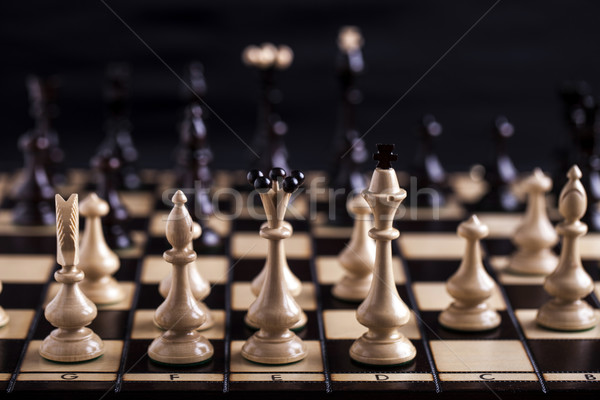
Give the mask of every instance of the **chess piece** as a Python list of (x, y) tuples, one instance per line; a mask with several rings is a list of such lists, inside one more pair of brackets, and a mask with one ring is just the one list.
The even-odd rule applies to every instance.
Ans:
[(45, 164), (46, 154), (49, 144), (48, 139), (43, 132), (30, 132), (21, 137), (19, 142), (19, 146), (24, 153), (26, 165), (23, 174), (23, 179), (13, 196), (16, 202), (13, 211), (13, 222), (17, 225), (23, 225), (27, 226), (38, 225), (52, 225), (55, 221), (55, 216), (51, 204), (51, 199), (54, 194), (54, 189), (51, 184)]
[(141, 180), (137, 172), (135, 164), (139, 155), (131, 136), (132, 124), (129, 117), (130, 65), (123, 63), (113, 63), (108, 66), (106, 74), (107, 78), (104, 94), (108, 112), (106, 123), (106, 135), (98, 153), (106, 149), (119, 158), (121, 167), (117, 172), (117, 189), (135, 190), (140, 188)]
[[(209, 283), (200, 273), (195, 262), (193, 262), (188, 265), (189, 281), (191, 290), (194, 297), (197, 301), (199, 307), (207, 317), (205, 321), (198, 330), (203, 330), (211, 328), (214, 324), (214, 320), (209, 309), (203, 301), (210, 293), (211, 288)], [(159, 292), (163, 298), (167, 297), (172, 285), (172, 271), (170, 271), (168, 275), (159, 283)], [(194, 221), (193, 226), (192, 240), (196, 240), (201, 236), (202, 232), (201, 226)], [(193, 250), (193, 241), (190, 241), (189, 250)]]
[(285, 170), (283, 175), (269, 174), (277, 179), (273, 180), (255, 173), (254, 186), (259, 193), (267, 216), (268, 226), (260, 230), (260, 236), (268, 240), (268, 256), (267, 269), (264, 283), (259, 295), (249, 308), (247, 316), (249, 320), (254, 322), (259, 328), (244, 344), (241, 351), (243, 357), (254, 362), (266, 364), (286, 364), (298, 361), (306, 357), (308, 351), (304, 342), (289, 329), (298, 324), (301, 318), (302, 311), (287, 288), (284, 278), (283, 268), (285, 264), (285, 257), (283, 240), (291, 236), (291, 232), (284, 227), (283, 220), (292, 193), (297, 190), (300, 183), (293, 175), (282, 179), (285, 175)]
[[(289, 293), (295, 297), (299, 296), (302, 290), (302, 285), (300, 280), (294, 275), (289, 266), (285, 254), (285, 247), (282, 251), (281, 265), (284, 283)], [(267, 253), (265, 265), (259, 274), (253, 280), (251, 284), (251, 290), (255, 297), (259, 295), (263, 287), (269, 268), (269, 264), (271, 261), (271, 253)], [(269, 172), (269, 177), (272, 182), (285, 178), (286, 172), (281, 168), (274, 168)], [(263, 173), (258, 170), (251, 170), (247, 176), (248, 182), (253, 185), (257, 178), (263, 177)], [(305, 326), (307, 319), (305, 312), (301, 311), (301, 316), (299, 321), (291, 329), (298, 330)], [(301, 171), (295, 170), (290, 173), (298, 182), (300, 186), (304, 181), (304, 175)], [(256, 322), (252, 321), (247, 313), (245, 320), (246, 324), (251, 328), (258, 329)], [(292, 226), (286, 221), (282, 221), (282, 227), (289, 232), (290, 237), (293, 232)], [(269, 228), (268, 222), (261, 225), (261, 231)]]
[(165, 364), (184, 365), (203, 363), (211, 359), (214, 353), (211, 343), (196, 330), (206, 321), (207, 316), (199, 306), (192, 293), (189, 280), (189, 265), (194, 263), (197, 254), (189, 248), (193, 233), (193, 225), (190, 215), (184, 205), (187, 200), (183, 192), (177, 191), (172, 199), (174, 206), (169, 215), (166, 228), (166, 237), (173, 248), (162, 254), (165, 261), (173, 265), (172, 280), (171, 288), (164, 302), (157, 308), (154, 319), (158, 326), (166, 331), (151, 343), (148, 349), (148, 355), (154, 361)]
[(86, 218), (85, 229), (81, 242), (80, 251), (80, 268), (86, 276), (79, 286), (88, 298), (96, 304), (111, 304), (116, 303), (124, 299), (125, 295), (118, 283), (112, 276), (119, 268), (120, 264), (118, 256), (110, 249), (106, 243), (102, 229), (101, 218), (109, 213), (108, 203), (98, 197), (95, 193), (91, 193), (80, 205), (80, 214)]
[(362, 93), (356, 83), (358, 76), (363, 72), (365, 67), (362, 50), (364, 39), (359, 29), (354, 26), (345, 26), (340, 29), (338, 37), (338, 51), (337, 72), (341, 97), (339, 103), (338, 120), (333, 147), (337, 155), (333, 159), (333, 164), (330, 172), (331, 180), (331, 187), (344, 190), (344, 196), (336, 196), (336, 217), (334, 223), (339, 224), (347, 224), (351, 222), (346, 211), (346, 198), (360, 193), (367, 185), (367, 180), (362, 170), (365, 162), (369, 157), (369, 153), (357, 127), (357, 107), (362, 101)]
[(92, 330), (86, 327), (95, 319), (97, 312), (96, 306), (84, 294), (78, 285), (84, 278), (84, 274), (77, 266), (79, 262), (79, 221), (78, 194), (72, 194), (66, 202), (58, 193), (56, 197), (57, 261), (63, 268), (53, 274), (60, 287), (54, 299), (46, 306), (45, 317), (55, 328), (44, 340), (40, 347), (40, 355), (46, 359), (58, 362), (80, 362), (94, 359), (102, 355), (104, 351), (104, 345), (102, 341)]
[(495, 282), (488, 274), (483, 266), (479, 241), (490, 233), (488, 227), (480, 222), (475, 214), (470, 219), (460, 224), (457, 230), (458, 235), (466, 239), (465, 254), (457, 272), (449, 278), (446, 285), (447, 291), (454, 299), (450, 306), (439, 315), (439, 323), (448, 328), (460, 331), (484, 331), (500, 326), (501, 318), (497, 311), (491, 309), (487, 301), (491, 295), (495, 286)]
[(493, 128), (494, 146), (494, 158), (492, 164), (486, 169), (485, 178), (489, 185), (489, 190), (478, 203), (476, 208), (481, 211), (506, 211), (513, 212), (522, 210), (522, 204), (512, 191), (511, 187), (518, 175), (518, 173), (507, 151), (507, 139), (513, 136), (514, 132), (514, 127), (503, 115), (495, 119)]
[(109, 213), (101, 220), (109, 247), (116, 249), (124, 249), (133, 246), (133, 241), (128, 234), (129, 215), (127, 210), (121, 201), (118, 191), (118, 171), (122, 164), (120, 158), (115, 156), (111, 150), (107, 148), (103, 150), (91, 160), (91, 165), (96, 174), (97, 183), (96, 192), (98, 196), (108, 202), (109, 206)]
[[(10, 318), (2, 306), (0, 306), (0, 327), (7, 325), (10, 319)], [(3, 289), (2, 283), (0, 280), (0, 293), (1, 293)]]
[(257, 70), (259, 74), (260, 86), (260, 97), (257, 117), (257, 127), (252, 147), (256, 152), (252, 161), (253, 166), (262, 170), (268, 170), (277, 167), (287, 170), (288, 151), (283, 140), (288, 128), (275, 109), (282, 99), (282, 94), (275, 83), (274, 77), (277, 70), (286, 70), (293, 62), (293, 52), (290, 47), (284, 45), (276, 46), (270, 43), (264, 43), (260, 46), (250, 45), (245, 48), (242, 54), (244, 64)]
[(415, 160), (415, 171), (416, 185), (418, 192), (416, 197), (417, 205), (422, 205), (428, 207), (438, 207), (446, 204), (448, 187), (446, 174), (437, 154), (434, 145), (434, 139), (441, 135), (442, 131), (442, 125), (436, 120), (434, 116), (429, 114), (422, 117), (420, 124), (419, 132), (420, 140), (420, 147)]
[(563, 239), (559, 263), (554, 272), (547, 276), (543, 287), (553, 298), (539, 309), (536, 320), (541, 326), (551, 329), (565, 331), (576, 331), (590, 329), (597, 325), (599, 318), (598, 313), (583, 299), (594, 290), (594, 282), (582, 266), (577, 239), (587, 233), (587, 225), (580, 221), (586, 211), (587, 205), (587, 198), (584, 187), (580, 181), (582, 175), (580, 170), (575, 164), (568, 172), (567, 176), (569, 180), (562, 190), (559, 199), (559, 211), (565, 220), (557, 225), (557, 232)]
[(200, 238), (203, 249), (209, 252), (218, 249), (223, 243), (218, 233), (208, 226), (205, 221), (214, 214), (213, 204), (209, 194), (213, 184), (212, 173), (209, 166), (213, 159), (213, 155), (209, 145), (206, 127), (203, 119), (204, 111), (199, 102), (195, 101), (186, 110), (186, 115), (181, 125), (180, 136), (180, 142), (178, 154), (178, 177), (177, 184), (182, 187), (194, 189), (194, 196), (190, 199), (189, 206), (192, 211), (192, 217), (202, 225), (203, 234)]
[(393, 273), (391, 241), (399, 237), (399, 231), (392, 227), (394, 216), (400, 204), (406, 196), (406, 191), (399, 187), (396, 173), (390, 163), (398, 158), (393, 152), (394, 145), (377, 144), (378, 152), (373, 157), (378, 163), (371, 180), (370, 186), (362, 194), (373, 211), (375, 227), (369, 231), (369, 236), (376, 240), (376, 252), (372, 284), (367, 296), (357, 309), (356, 316), (359, 323), (369, 329), (351, 345), (349, 352), (352, 359), (363, 364), (378, 365), (395, 365), (407, 363), (416, 358), (415, 346), (398, 330), (410, 320), (410, 311), (398, 294)]
[(350, 241), (338, 256), (339, 264), (347, 271), (343, 277), (332, 289), (332, 294), (341, 300), (357, 302), (364, 300), (369, 291), (373, 277), (373, 267), (375, 260), (375, 243), (373, 239), (369, 237), (369, 231), (372, 227), (371, 214), (371, 210), (365, 199), (360, 195), (356, 195), (349, 201), (347, 206), (349, 214), (354, 215), (355, 221)]
[(546, 208), (545, 194), (552, 189), (552, 181), (537, 167), (532, 174), (521, 183), (528, 195), (528, 202), (525, 216), (513, 236), (513, 242), (518, 249), (512, 257), (510, 263), (509, 268), (512, 272), (535, 275), (547, 275), (555, 269), (558, 262), (556, 255), (552, 251), (552, 247), (558, 242), (558, 237), (554, 228), (551, 224), (547, 215)]

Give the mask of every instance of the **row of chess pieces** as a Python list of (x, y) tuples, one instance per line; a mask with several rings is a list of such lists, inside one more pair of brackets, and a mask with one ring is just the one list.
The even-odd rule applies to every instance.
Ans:
[[(416, 348), (399, 330), (411, 319), (410, 310), (399, 296), (393, 274), (391, 241), (399, 238), (399, 231), (393, 227), (396, 211), (407, 194), (400, 186), (391, 163), (397, 159), (392, 145), (378, 145), (378, 151), (373, 158), (378, 161), (368, 188), (348, 202), (348, 208), (356, 215), (351, 241), (338, 258), (346, 274), (333, 288), (333, 296), (347, 301), (360, 302), (356, 312), (357, 321), (369, 330), (352, 344), (349, 356), (360, 363), (374, 365), (395, 365), (410, 362), (416, 355)], [(123, 298), (117, 283), (111, 275), (118, 269), (118, 258), (105, 243), (100, 220), (108, 211), (108, 204), (92, 193), (79, 205), (76, 193), (66, 200), (56, 194), (57, 261), (63, 267), (54, 274), (61, 287), (54, 299), (46, 306), (45, 317), (55, 328), (40, 347), (41, 357), (58, 362), (79, 362), (98, 358), (103, 352), (103, 342), (88, 326), (97, 314), (96, 305), (117, 302)], [(524, 181), (529, 197), (527, 211), (514, 237), (517, 249), (511, 260), (510, 269), (520, 274), (547, 275), (543, 288), (553, 297), (537, 311), (537, 323), (552, 330), (577, 331), (593, 328), (599, 321), (598, 313), (583, 299), (593, 291), (593, 282), (582, 266), (578, 250), (578, 239), (587, 232), (587, 226), (580, 221), (586, 210), (587, 196), (581, 181), (582, 175), (578, 167), (574, 166), (567, 172), (568, 182), (562, 189), (559, 200), (559, 211), (564, 220), (558, 224), (555, 232), (546, 214), (545, 193), (551, 189), (551, 180), (538, 169)], [(305, 359), (308, 347), (294, 332), (307, 324), (307, 317), (294, 298), (302, 289), (287, 262), (283, 241), (293, 234), (292, 226), (284, 219), (291, 196), (304, 181), (304, 173), (296, 170), (288, 174), (283, 168), (273, 168), (266, 177), (260, 170), (249, 171), (247, 178), (261, 198), (267, 219), (260, 229), (260, 236), (269, 242), (264, 268), (251, 284), (256, 299), (248, 309), (244, 322), (257, 331), (243, 344), (241, 355), (251, 361), (264, 364), (285, 364)], [(194, 224), (185, 205), (187, 199), (180, 190), (172, 197), (173, 205), (166, 224), (166, 237), (172, 248), (164, 252), (164, 260), (172, 266), (172, 272), (160, 283), (159, 290), (165, 299), (155, 312), (154, 323), (165, 331), (149, 345), (148, 354), (151, 359), (161, 364), (184, 365), (205, 363), (215, 355), (212, 345), (200, 332), (212, 325), (211, 311), (202, 301), (211, 289), (197, 271), (192, 241), (201, 235), (200, 226)], [(465, 253), (459, 268), (447, 282), (447, 290), (455, 301), (438, 315), (441, 326), (460, 331), (484, 331), (499, 327), (501, 317), (487, 302), (496, 284), (483, 266), (479, 241), (488, 235), (488, 228), (474, 215), (458, 226), (457, 234), (466, 240)], [(79, 243), (79, 212), (87, 218), (81, 247)], [(558, 240), (556, 232), (563, 238), (560, 260), (550, 250)], [(6, 315), (2, 312), (2, 323), (8, 323)]]

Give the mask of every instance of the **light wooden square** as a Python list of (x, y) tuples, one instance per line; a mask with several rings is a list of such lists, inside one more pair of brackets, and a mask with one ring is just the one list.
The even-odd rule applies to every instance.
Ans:
[(490, 263), (492, 267), (497, 273), (498, 278), (501, 283), (507, 285), (543, 285), (546, 276), (540, 275), (532, 275), (530, 276), (511, 272), (507, 270), (510, 263), (510, 256), (492, 256), (490, 259)]
[(492, 371), (499, 372), (531, 372), (533, 369), (521, 342), (517, 340), (432, 340), (430, 343), (433, 355), (437, 368), (440, 372), (471, 372), (475, 371), (486, 372)]
[[(440, 311), (446, 309), (454, 300), (447, 292), (445, 282), (416, 282), (412, 285), (419, 309), (425, 311)], [(487, 303), (494, 309), (499, 310), (506, 310), (506, 305), (498, 286), (495, 286), (492, 294)]]
[(42, 341), (40, 340), (32, 340), (29, 345), (21, 368), (21, 372), (117, 372), (120, 362), (124, 342), (112, 340), (104, 340), (105, 353), (102, 356), (94, 360), (88, 362), (76, 363), (58, 363), (47, 360), (40, 356), (39, 351)]
[[(130, 310), (132, 306), (132, 301), (135, 289), (136, 286), (134, 282), (119, 282), (119, 285), (125, 293), (125, 298), (121, 301), (117, 303), (113, 304), (103, 305), (97, 305), (98, 310)], [(44, 307), (55, 297), (59, 290), (60, 284), (56, 282), (52, 282), (49, 287), (46, 298), (44, 303)]]
[(323, 367), (320, 343), (317, 341), (304, 341), (307, 347), (308, 354), (306, 358), (296, 363), (281, 365), (263, 365), (251, 362), (243, 358), (240, 351), (245, 341), (231, 341), (231, 357), (230, 368), (231, 372), (266, 372), (270, 373), (285, 372), (323, 372)]
[(580, 242), (579, 244), (580, 248), (580, 252), (582, 259), (595, 260), (600, 259), (600, 233), (591, 232), (580, 238)]
[(5, 310), (10, 319), (7, 325), (0, 328), (0, 339), (25, 339), (36, 311), (32, 310), (6, 309)]
[[(132, 339), (153, 339), (161, 335), (164, 331), (158, 328), (153, 322), (154, 318), (155, 310), (135, 310), (134, 321), (131, 336)], [(209, 339), (223, 339), (225, 334), (225, 314), (224, 310), (210, 310), (215, 323), (213, 327), (207, 330), (201, 331), (202, 335)]]
[[(233, 310), (247, 310), (254, 301), (256, 297), (252, 294), (250, 282), (233, 282), (231, 289), (232, 302), (231, 302)], [(316, 300), (314, 283), (308, 282), (302, 282), (302, 292), (295, 298), (298, 304), (303, 310), (308, 311), (316, 310)]]
[[(150, 219), (149, 226), (150, 235), (154, 237), (165, 237), (166, 233), (166, 224), (170, 211), (156, 211)], [(203, 226), (208, 226), (221, 236), (228, 236), (231, 231), (231, 220), (224, 217), (219, 218), (217, 215), (213, 215), (206, 221), (202, 222)]]
[(123, 204), (127, 209), (131, 217), (148, 217), (154, 208), (155, 202), (154, 193), (141, 191), (123, 191), (119, 193), (120, 197)]
[[(337, 256), (320, 256), (315, 259), (318, 281), (322, 284), (334, 284), (340, 281), (346, 272), (339, 262)], [(393, 257), (392, 262), (393, 271), (396, 283), (402, 285), (405, 281), (405, 277), (401, 261), (398, 257)]]
[(0, 280), (4, 283), (45, 283), (48, 279), (55, 266), (55, 257), (50, 255), (0, 255)]
[[(538, 325), (536, 321), (537, 311), (536, 309), (520, 309), (515, 310), (515, 314), (527, 338), (532, 339), (544, 339), (565, 340), (588, 339), (600, 339), (600, 326), (598, 325), (592, 329), (584, 331), (572, 332), (563, 332), (546, 329)], [(596, 314), (600, 314), (600, 312), (596, 310)]]
[[(266, 258), (268, 244), (268, 240), (260, 237), (258, 232), (240, 232), (232, 234), (231, 249), (233, 258)], [(309, 234), (305, 232), (296, 232), (288, 239), (284, 240), (285, 251), (288, 258), (310, 258), (311, 254), (311, 243)]]
[[(437, 208), (423, 207), (405, 207), (401, 204), (394, 218), (402, 220), (450, 220), (463, 219), (466, 215), (465, 209), (456, 202), (452, 202), (452, 201), (442, 207)], [(399, 222), (400, 229), (403, 222)]]
[[(224, 284), (227, 280), (229, 267), (227, 257), (223, 256), (208, 256), (200, 255), (197, 259), (195, 264), (201, 275), (211, 283)], [(168, 275), (172, 268), (171, 264), (166, 263), (161, 255), (152, 255), (144, 258), (143, 263), (141, 279), (142, 283), (151, 284), (159, 283), (164, 277)]]
[[(326, 238), (347, 239), (349, 242), (352, 232), (352, 227), (338, 227), (321, 224), (316, 223), (312, 228), (312, 233), (314, 237), (319, 238)], [(320, 214), (321, 217), (324, 214)], [(326, 213), (325, 216), (326, 219)]]
[(401, 233), (398, 240), (404, 256), (408, 259), (443, 259), (458, 260), (462, 259), (465, 249), (465, 240), (452, 233), (414, 233)]
[(463, 172), (465, 173), (454, 173), (449, 176), (450, 184), (458, 198), (468, 203), (474, 202), (480, 199), (487, 191), (487, 185), (486, 181), (477, 177), (475, 173)]
[[(357, 339), (369, 329), (360, 324), (356, 319), (356, 310), (323, 310), (323, 319), (326, 338), (338, 340), (343, 339)], [(416, 323), (415, 315), (411, 312), (411, 317), (408, 323), (399, 330), (410, 339), (420, 339), (420, 333)]]

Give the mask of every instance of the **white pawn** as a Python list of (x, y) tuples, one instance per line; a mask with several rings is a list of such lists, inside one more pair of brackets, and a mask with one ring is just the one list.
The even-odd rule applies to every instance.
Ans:
[(553, 298), (539, 309), (536, 320), (540, 325), (554, 330), (575, 331), (590, 329), (597, 325), (599, 320), (599, 314), (583, 299), (594, 290), (594, 283), (583, 267), (579, 250), (579, 238), (587, 233), (588, 226), (580, 221), (587, 209), (587, 197), (583, 186), (580, 181), (582, 174), (579, 168), (575, 165), (569, 171), (567, 175), (569, 180), (562, 190), (559, 199), (559, 211), (565, 220), (557, 225), (557, 231), (563, 238), (560, 260), (554, 272), (545, 278), (544, 288)]
[(559, 258), (550, 250), (558, 242), (558, 236), (547, 215), (546, 208), (545, 194), (552, 188), (552, 181), (537, 167), (532, 174), (522, 183), (528, 195), (528, 201), (526, 213), (513, 238), (513, 242), (518, 249), (511, 259), (509, 269), (516, 273), (536, 275), (547, 275), (555, 269)]
[(351, 240), (339, 255), (338, 260), (342, 267), (347, 271), (343, 277), (332, 289), (332, 294), (337, 298), (348, 301), (362, 301), (367, 295), (371, 286), (371, 282), (373, 278), (373, 267), (375, 260), (375, 242), (368, 234), (372, 226), (371, 218), (372, 212), (367, 202), (361, 195), (356, 195), (347, 203), (347, 209), (350, 214), (355, 216)]
[(210, 342), (196, 330), (207, 320), (205, 315), (192, 294), (189, 282), (189, 266), (196, 258), (196, 253), (188, 247), (192, 239), (192, 233), (193, 229), (191, 217), (184, 205), (187, 200), (182, 191), (177, 191), (172, 199), (174, 206), (169, 215), (166, 227), (166, 237), (173, 248), (164, 252), (163, 257), (165, 261), (173, 265), (173, 277), (172, 286), (164, 302), (156, 309), (154, 320), (165, 332), (151, 343), (148, 349), (148, 354), (151, 359), (160, 363), (177, 365), (196, 364), (205, 362), (212, 358), (214, 350)]
[(119, 257), (107, 246), (102, 229), (101, 218), (109, 213), (109, 206), (106, 201), (98, 197), (95, 193), (91, 193), (80, 204), (79, 209), (82, 216), (86, 217), (85, 228), (80, 248), (80, 263), (79, 268), (85, 273), (85, 277), (79, 286), (86, 296), (96, 304), (111, 304), (116, 303), (124, 299), (125, 295), (118, 283), (112, 276), (120, 267)]
[(467, 241), (464, 257), (456, 273), (449, 278), (446, 285), (447, 291), (456, 300), (438, 316), (440, 324), (448, 328), (461, 331), (481, 331), (495, 328), (500, 325), (501, 319), (500, 315), (488, 305), (487, 300), (491, 295), (496, 284), (485, 270), (482, 261), (480, 247), (480, 240), (488, 235), (489, 231), (488, 227), (480, 222), (475, 214), (470, 219), (460, 224), (457, 233)]
[[(190, 285), (194, 298), (198, 301), (198, 305), (207, 316), (206, 320), (198, 330), (205, 330), (214, 326), (214, 320), (210, 311), (210, 310), (203, 301), (210, 293), (211, 288), (210, 283), (199, 273), (196, 262), (192, 262), (188, 267)], [(172, 271), (170, 271), (168, 275), (159, 283), (159, 292), (163, 298), (167, 297), (172, 285)], [(202, 232), (201, 226), (196, 222), (194, 221), (192, 237), (194, 241), (201, 236)], [(193, 251), (193, 242), (190, 242), (189, 249)]]

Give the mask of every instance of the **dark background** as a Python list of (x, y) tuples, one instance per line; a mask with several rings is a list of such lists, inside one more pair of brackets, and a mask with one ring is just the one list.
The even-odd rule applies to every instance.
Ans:
[[(256, 75), (242, 64), (240, 54), (244, 46), (269, 41), (291, 45), (296, 55), (292, 67), (276, 77), (285, 97), (280, 110), (290, 129), (286, 139), (293, 168), (325, 168), (331, 163), (330, 144), (335, 127), (338, 92), (334, 72), (337, 30), (345, 24), (360, 26), (365, 37), (364, 57), (368, 68), (359, 83), (365, 96), (359, 112), (360, 129), (366, 131), (493, 5), (495, 1), (352, 1), (343, 0), (263, 1), (107, 1), (111, 8), (178, 74), (186, 63), (195, 59), (204, 62), (209, 90), (205, 101), (249, 144), (255, 127), (257, 86)], [(406, 167), (414, 155), (416, 144), (415, 128), (420, 115), (429, 111), (438, 117), (445, 129), (438, 143), (441, 160), (448, 170), (466, 169), (471, 165), (489, 160), (491, 149), (491, 120), (498, 114), (505, 114), (517, 128), (509, 147), (518, 169), (525, 170), (538, 165), (551, 170), (554, 152), (568, 137), (556, 88), (565, 79), (587, 79), (595, 88), (600, 87), (600, 3), (596, 1), (506, 1), (501, 1), (384, 119), (364, 138), (371, 148), (381, 140), (396, 143), (400, 157), (399, 168)], [(101, 1), (23, 1), (3, 2), (0, 8), (0, 126), (2, 130), (0, 168), (7, 171), (23, 164), (16, 146), (18, 136), (31, 126), (24, 83), (27, 73), (58, 73), (62, 78), (57, 127), (70, 166), (86, 166), (103, 136), (104, 108), (102, 94), (105, 67), (109, 62), (128, 61), (133, 67), (132, 115), (135, 141), (141, 153), (141, 167), (172, 167), (172, 150), (177, 142), (176, 125), (180, 115), (180, 82)], [(207, 123), (215, 156), (214, 168), (246, 168), (249, 152), (214, 115)]]

